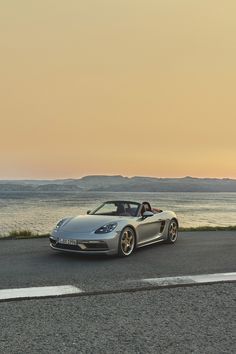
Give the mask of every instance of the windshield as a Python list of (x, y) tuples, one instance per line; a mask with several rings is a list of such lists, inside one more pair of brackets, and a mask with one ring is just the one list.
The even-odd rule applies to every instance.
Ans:
[(96, 215), (119, 216), (137, 216), (140, 204), (135, 202), (121, 201), (110, 201), (104, 203), (89, 214)]

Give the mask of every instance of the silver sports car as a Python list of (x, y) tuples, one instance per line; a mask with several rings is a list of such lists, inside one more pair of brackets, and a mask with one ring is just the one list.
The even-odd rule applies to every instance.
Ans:
[(162, 241), (172, 244), (176, 241), (178, 234), (178, 220), (176, 214), (171, 211), (163, 211), (158, 209), (152, 208), (149, 202), (145, 202), (141, 203), (129, 201), (119, 201), (107, 201), (92, 211), (88, 211), (86, 215), (81, 215), (60, 220), (52, 232), (50, 239), (50, 245), (52, 249), (61, 251), (82, 253), (87, 254), (117, 254), (122, 257), (129, 256), (134, 250), (134, 249)]

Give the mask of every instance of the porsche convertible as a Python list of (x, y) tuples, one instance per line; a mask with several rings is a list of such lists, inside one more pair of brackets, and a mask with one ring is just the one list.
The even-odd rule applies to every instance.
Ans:
[(163, 211), (158, 209), (152, 208), (149, 202), (140, 203), (131, 201), (116, 201), (108, 201), (103, 203), (92, 211), (88, 210), (87, 215), (81, 215), (74, 217), (65, 218), (59, 221), (53, 230), (50, 236), (50, 245), (53, 250), (69, 252), (74, 252), (86, 254), (116, 254), (122, 257), (128, 256), (137, 248), (160, 242), (174, 244), (178, 236), (178, 220), (176, 214), (171, 211)]

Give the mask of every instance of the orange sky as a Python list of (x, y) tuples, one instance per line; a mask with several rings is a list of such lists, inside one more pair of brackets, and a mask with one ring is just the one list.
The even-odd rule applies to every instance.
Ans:
[(0, 6), (0, 47), (1, 55), (0, 76), (1, 80), (0, 91), (1, 102), (0, 109), (1, 136), (0, 141), (0, 178), (57, 178), (78, 177), (89, 174), (110, 174), (163, 176), (236, 177), (236, 19), (236, 0), (89, 0), (42, 0), (38, 1), (24, 0), (2, 0)]

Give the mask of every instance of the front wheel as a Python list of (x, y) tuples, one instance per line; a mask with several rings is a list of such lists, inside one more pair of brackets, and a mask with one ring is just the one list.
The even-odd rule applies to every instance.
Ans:
[(130, 255), (133, 251), (135, 247), (135, 234), (133, 229), (129, 227), (125, 227), (121, 233), (119, 241), (118, 250), (118, 255), (121, 257), (125, 257)]
[(178, 235), (178, 224), (176, 220), (174, 219), (173, 218), (170, 222), (168, 230), (168, 233), (166, 241), (168, 243), (174, 244), (177, 239)]

